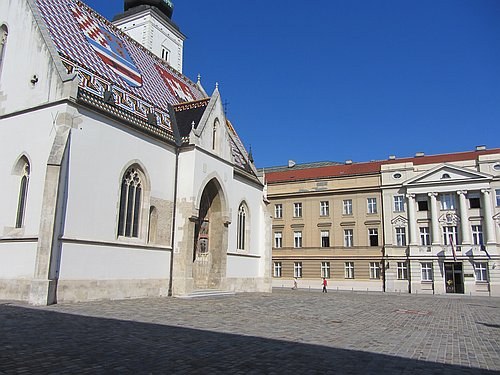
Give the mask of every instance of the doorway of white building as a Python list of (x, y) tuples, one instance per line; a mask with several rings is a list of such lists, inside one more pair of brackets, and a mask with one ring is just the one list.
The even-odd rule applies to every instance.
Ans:
[(450, 262), (444, 263), (445, 275), (445, 281), (446, 293), (454, 293), (463, 294), (464, 292), (463, 266), (461, 262)]

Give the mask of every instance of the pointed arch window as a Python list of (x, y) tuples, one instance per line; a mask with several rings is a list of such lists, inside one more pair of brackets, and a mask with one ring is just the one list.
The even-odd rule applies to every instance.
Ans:
[(246, 205), (242, 203), (239, 208), (238, 210), (237, 231), (237, 249), (240, 250), (245, 250), (246, 238), (246, 232), (247, 210)]
[(4, 24), (0, 26), (0, 75), (2, 71), (2, 66), (3, 64), (6, 46), (8, 34), (8, 30), (7, 26)]
[(214, 122), (212, 130), (212, 150), (214, 150), (215, 151), (217, 147), (217, 130), (219, 123), (218, 119), (217, 118)]
[(130, 167), (125, 173), (121, 185), (118, 230), (118, 236), (133, 237), (139, 237), (140, 219), (140, 213), (142, 205), (142, 200), (143, 184), (140, 171), (135, 167)]
[(23, 157), (22, 162), (23, 164), (19, 190), (18, 203), (16, 219), (16, 228), (20, 228), (23, 226), (24, 222), (26, 207), (28, 187), (29, 184), (30, 168), (29, 162)]

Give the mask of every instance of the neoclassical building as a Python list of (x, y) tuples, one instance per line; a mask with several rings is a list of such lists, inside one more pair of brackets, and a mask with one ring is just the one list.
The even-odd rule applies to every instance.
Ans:
[(476, 151), (427, 156), (419, 152), (412, 158), (388, 160), (381, 167), (381, 177), (385, 223), (386, 287), (388, 291), (408, 291), (412, 293), (459, 293), (477, 295), (500, 295), (500, 149), (488, 150), (479, 146)]
[(253, 161), (224, 112), (218, 86), (208, 95), (199, 81), (193, 82), (181, 73), (184, 36), (172, 21), (172, 3), (164, 0), (125, 1), (125, 12), (116, 17), (116, 26), (78, 0), (13, 0), (0, 2), (0, 175), (3, 181), (0, 199), (0, 299), (26, 300), (33, 304), (49, 304), (57, 302), (173, 295), (186, 295), (199, 290), (242, 291), (270, 291), (270, 224), (263, 192)]
[(342, 163), (299, 165), (292, 164), (288, 167), (266, 168), (265, 176), (270, 213), (273, 217), (273, 286), (291, 286), (293, 277), (299, 278), (299, 286), (319, 288), (321, 277), (330, 278), (330, 288), (348, 290), (381, 290), (393, 292), (441, 294), (450, 293), (500, 296), (500, 150), (478, 147), (475, 151), (426, 156), (421, 152), (410, 158), (390, 157), (386, 160), (364, 163)]

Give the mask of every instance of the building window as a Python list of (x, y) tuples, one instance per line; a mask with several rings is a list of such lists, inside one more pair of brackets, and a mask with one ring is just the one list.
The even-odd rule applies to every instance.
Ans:
[(302, 276), (302, 262), (294, 262), (294, 277), (297, 278), (301, 278)]
[(354, 279), (354, 262), (345, 262), (345, 278), (348, 279)]
[(444, 226), (443, 229), (443, 233), (444, 245), (456, 245), (457, 243), (457, 227), (455, 226)]
[(455, 195), (452, 193), (444, 193), (440, 195), (441, 209), (444, 210), (451, 210), (455, 209), (456, 205), (455, 204)]
[(300, 203), (294, 203), (294, 217), (298, 218), (301, 217), (302, 217), (302, 203), (298, 202)]
[(16, 228), (22, 228), (24, 223), (26, 207), (28, 189), (30, 173), (30, 166), (26, 158), (23, 157), (20, 161), (23, 165), (22, 164), (20, 183), (19, 190), (17, 211), (16, 220)]
[(378, 238), (378, 229), (374, 228), (370, 228), (369, 230), (368, 228), (369, 236), (369, 240), (370, 246), (377, 246), (379, 245)]
[(482, 226), (480, 225), (472, 225), (472, 229), (473, 243), (475, 245), (483, 245), (483, 237)]
[(421, 200), (417, 200), (417, 207), (418, 211), (428, 211), (428, 201), (427, 199), (423, 199)]
[(2, 66), (3, 64), (6, 47), (8, 34), (8, 29), (6, 25), (2, 25), (1, 27), (0, 25), (0, 75), (2, 71)]
[(404, 196), (402, 195), (397, 195), (393, 197), (394, 201), (394, 212), (404, 212)]
[(495, 189), (496, 205), (498, 207), (500, 207), (500, 189)]
[(370, 262), (370, 279), (380, 279), (380, 263), (378, 262)]
[(219, 122), (217, 118), (214, 122), (212, 129), (212, 150), (214, 150), (215, 152), (217, 145), (217, 138), (218, 122)]
[(121, 188), (120, 203), (118, 226), (118, 236), (133, 237), (139, 237), (140, 218), (141, 220), (140, 213), (142, 205), (142, 179), (139, 171), (136, 167), (131, 167), (126, 171), (122, 180)]
[(433, 270), (432, 263), (430, 262), (424, 262), (426, 263), (421, 263), (421, 280), (424, 281), (433, 281)]
[(488, 281), (487, 274), (488, 267), (486, 262), (479, 262), (474, 264), (475, 274), (476, 281), (482, 282), (486, 282)]
[(275, 248), (282, 248), (282, 232), (275, 232), (274, 235), (274, 242)]
[(274, 269), (273, 273), (273, 277), (277, 278), (281, 278), (282, 276), (282, 262), (274, 262), (273, 269)]
[(330, 238), (329, 231), (321, 231), (321, 247), (330, 247)]
[(377, 202), (376, 198), (367, 198), (367, 213), (369, 214), (373, 214), (377, 213)]
[(346, 200), (343, 200), (343, 214), (346, 215), (352, 215), (352, 200), (350, 199)]
[(407, 262), (397, 262), (397, 278), (400, 280), (406, 280), (408, 277), (408, 273)]
[(344, 247), (353, 247), (353, 229), (345, 229), (344, 232)]
[(282, 204), (275, 204), (275, 215), (274, 213), (275, 218), (280, 219), (283, 217), (283, 208)]
[(320, 216), (329, 216), (329, 202), (327, 201), (321, 201), (320, 204)]
[(162, 45), (161, 50), (161, 58), (166, 61), (169, 62), (169, 60), (170, 52), (166, 46)]
[(430, 236), (429, 227), (421, 227), (419, 228), (420, 234), (420, 242), (422, 246), (430, 246), (431, 242), (430, 241)]
[(470, 197), (469, 200), (469, 207), (472, 209), (481, 208), (480, 199), (479, 197)]
[(246, 246), (246, 236), (247, 226), (246, 228), (247, 210), (246, 205), (242, 203), (239, 208), (238, 212), (237, 231), (237, 249), (240, 250), (245, 250)]
[(300, 231), (295, 231), (294, 234), (294, 247), (297, 248), (301, 248), (302, 246), (302, 232)]
[(330, 262), (321, 262), (321, 277), (329, 279), (330, 277)]
[(396, 229), (396, 246), (406, 246), (406, 228), (402, 227), (398, 228), (394, 228)]

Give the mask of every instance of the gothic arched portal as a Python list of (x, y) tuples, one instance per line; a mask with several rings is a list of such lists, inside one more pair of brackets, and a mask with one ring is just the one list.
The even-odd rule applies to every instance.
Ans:
[(193, 255), (193, 271), (194, 287), (197, 289), (219, 288), (223, 277), (225, 264), (227, 237), (227, 229), (223, 217), (224, 205), (221, 188), (217, 180), (213, 179), (205, 187), (201, 197), (198, 218), (195, 225), (195, 233)]

